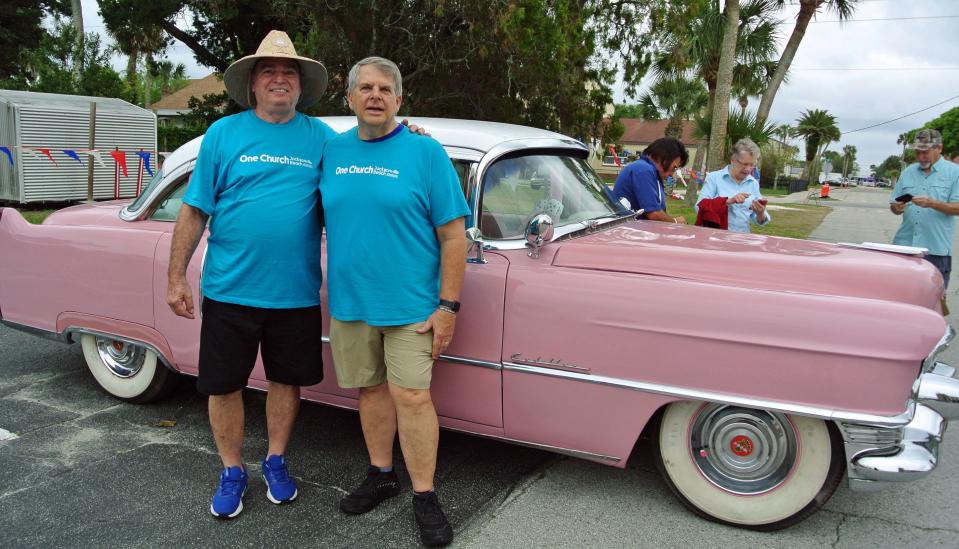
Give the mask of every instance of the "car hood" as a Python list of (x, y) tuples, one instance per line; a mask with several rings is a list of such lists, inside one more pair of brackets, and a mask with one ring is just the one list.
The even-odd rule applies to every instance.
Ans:
[(637, 221), (562, 243), (553, 258), (553, 266), (632, 273), (684, 279), (747, 288), (886, 300), (918, 305), (938, 310), (942, 291), (942, 277), (930, 263), (913, 256), (844, 247), (833, 244), (646, 221)]
[(69, 207), (51, 213), (44, 221), (44, 225), (64, 225), (87, 226), (91, 225), (104, 226), (125, 226), (130, 224), (119, 219), (119, 211), (132, 201), (127, 199), (100, 202), (87, 203)]

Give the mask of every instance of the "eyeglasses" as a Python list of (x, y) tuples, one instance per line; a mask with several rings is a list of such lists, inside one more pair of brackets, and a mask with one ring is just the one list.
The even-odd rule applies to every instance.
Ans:
[(734, 162), (740, 165), (745, 167), (754, 168), (757, 166), (757, 162), (753, 161), (755, 162), (748, 163), (740, 161), (738, 158), (734, 158), (733, 161)]

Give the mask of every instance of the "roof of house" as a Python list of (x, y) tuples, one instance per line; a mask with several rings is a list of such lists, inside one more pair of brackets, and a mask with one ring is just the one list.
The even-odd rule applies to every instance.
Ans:
[(225, 91), (225, 87), (223, 83), (222, 76), (216, 73), (213, 73), (201, 79), (192, 79), (190, 83), (185, 87), (173, 93), (163, 97), (158, 101), (148, 106), (152, 110), (189, 110), (188, 100), (192, 97), (202, 98), (204, 95), (213, 94), (218, 94)]
[[(649, 120), (626, 118), (621, 118), (620, 121), (624, 127), (624, 132), (619, 142), (625, 144), (649, 144), (656, 140), (665, 136), (665, 130), (670, 120)], [(694, 137), (694, 121), (683, 121), (683, 129), (680, 141), (686, 145), (696, 145), (700, 144), (700, 139)]]

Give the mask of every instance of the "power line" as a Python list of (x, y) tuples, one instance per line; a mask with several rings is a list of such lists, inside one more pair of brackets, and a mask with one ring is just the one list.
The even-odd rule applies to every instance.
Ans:
[(927, 71), (934, 70), (938, 71), (953, 70), (959, 70), (959, 66), (953, 67), (811, 67), (801, 68), (791, 67), (790, 71)]
[(869, 126), (845, 132), (842, 132), (842, 135), (853, 133), (873, 128), (897, 121), (922, 112), (926, 111), (935, 107), (956, 99), (959, 98), (959, 95), (956, 95), (933, 105), (927, 107), (911, 113), (883, 122)]
[(843, 20), (818, 20), (810, 21), (809, 24), (830, 23), (844, 23), (867, 22), (895, 21), (916, 20), (941, 19), (959, 18), (959, 15), (937, 15), (935, 16), (896, 17), (884, 18), (852, 19), (854, 18)]

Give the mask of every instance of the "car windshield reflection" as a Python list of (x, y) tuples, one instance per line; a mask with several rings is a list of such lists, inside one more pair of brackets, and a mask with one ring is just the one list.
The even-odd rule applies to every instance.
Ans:
[(486, 239), (513, 239), (522, 237), (527, 223), (535, 215), (545, 213), (551, 217), (556, 228), (608, 217), (618, 217), (628, 213), (621, 205), (611, 200), (605, 185), (588, 165), (586, 160), (569, 156), (540, 154), (502, 158), (487, 169), (483, 179), (479, 227)]

